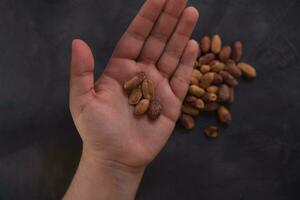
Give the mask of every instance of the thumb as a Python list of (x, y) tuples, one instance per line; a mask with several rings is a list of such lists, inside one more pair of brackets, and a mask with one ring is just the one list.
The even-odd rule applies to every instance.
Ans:
[(82, 100), (77, 101), (77, 98), (84, 99), (85, 99), (85, 96), (90, 94), (93, 90), (94, 86), (94, 60), (93, 55), (90, 48), (88, 46), (84, 41), (77, 39), (76, 39), (72, 41), (72, 56), (70, 70), (70, 100), (71, 104), (77, 103), (82, 104)]
[(72, 55), (70, 71), (70, 93), (71, 97), (76, 96), (81, 96), (89, 92), (93, 89), (94, 85), (94, 60), (93, 55), (90, 48), (88, 46), (84, 41), (78, 39), (74, 39), (72, 43)]

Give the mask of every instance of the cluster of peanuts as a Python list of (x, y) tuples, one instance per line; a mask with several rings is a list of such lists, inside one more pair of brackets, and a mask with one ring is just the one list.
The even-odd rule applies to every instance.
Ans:
[[(213, 112), (217, 113), (218, 119), (223, 123), (229, 125), (232, 120), (231, 113), (229, 107), (234, 101), (234, 88), (238, 86), (239, 82), (239, 78), (243, 76), (248, 79), (252, 79), (256, 77), (256, 70), (250, 65), (241, 61), (243, 50), (243, 42), (237, 41), (232, 46), (222, 46), (222, 41), (220, 35), (215, 35), (211, 38), (207, 36), (203, 37), (200, 43), (200, 52), (199, 57), (195, 64), (193, 71), (188, 93), (182, 106), (182, 113), (180, 117), (180, 121), (183, 126), (188, 129), (194, 128), (195, 124), (194, 117), (199, 116), (201, 112)], [(217, 138), (219, 135), (219, 126), (208, 126), (204, 127), (204, 133), (210, 138)]]
[(153, 82), (146, 77), (145, 73), (141, 72), (125, 82), (123, 86), (124, 90), (128, 93), (128, 101), (129, 105), (135, 106), (134, 113), (136, 116), (140, 116), (145, 114), (147, 113), (149, 118), (153, 120), (155, 120), (160, 116), (162, 108), (159, 98), (155, 95), (154, 86)]

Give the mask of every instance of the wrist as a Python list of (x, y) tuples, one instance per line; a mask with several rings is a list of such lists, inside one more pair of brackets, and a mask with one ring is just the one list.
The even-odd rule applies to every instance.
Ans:
[(144, 172), (144, 168), (133, 168), (112, 160), (105, 159), (97, 153), (90, 151), (85, 148), (83, 148), (82, 154), (81, 158), (80, 163), (75, 176), (69, 190), (66, 194), (65, 199), (120, 199), (125, 200), (130, 199), (134, 199), (136, 193)]
[(102, 155), (97, 152), (92, 151), (85, 148), (83, 148), (80, 163), (82, 163), (94, 169), (94, 170), (98, 170), (110, 172), (115, 175), (125, 176), (138, 179), (143, 175), (145, 168), (146, 167), (133, 167), (112, 159), (109, 159)]
[(139, 166), (133, 166), (123, 162), (118, 159), (115, 159), (114, 156), (108, 155), (100, 150), (96, 150), (92, 148), (90, 148), (83, 144), (82, 154), (81, 157), (81, 161), (88, 162), (90, 166), (91, 165), (92, 165), (97, 168), (104, 168), (111, 171), (120, 172), (120, 173), (132, 176), (142, 176), (146, 167), (146, 166), (143, 165)]

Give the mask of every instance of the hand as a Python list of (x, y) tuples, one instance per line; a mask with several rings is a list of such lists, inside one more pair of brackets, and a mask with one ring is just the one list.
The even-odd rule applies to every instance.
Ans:
[[(83, 151), (100, 162), (113, 164), (129, 170), (143, 170), (155, 157), (165, 145), (173, 130), (180, 113), (181, 105), (187, 91), (192, 71), (198, 52), (198, 42), (189, 39), (198, 19), (198, 11), (192, 7), (186, 8), (186, 0), (147, 0), (117, 45), (109, 62), (100, 78), (94, 82), (94, 61), (92, 53), (88, 46), (83, 41), (74, 40), (72, 46), (72, 54), (70, 88), (70, 107), (73, 119), (83, 141)], [(160, 98), (163, 107), (161, 116), (155, 121), (150, 120), (147, 116), (137, 117), (133, 114), (133, 107), (128, 104), (128, 97), (123, 88), (123, 83), (140, 72), (144, 72), (148, 78), (154, 82), (156, 95)]]

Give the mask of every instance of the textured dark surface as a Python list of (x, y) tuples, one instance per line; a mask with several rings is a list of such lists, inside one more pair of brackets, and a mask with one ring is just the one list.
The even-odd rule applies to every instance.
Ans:
[[(300, 125), (299, 121), (300, 101), (300, 38), (300, 1), (296, 0), (281, 1), (277, 0), (194, 0), (189, 3), (200, 9), (201, 18), (193, 38), (198, 39), (205, 34), (221, 33), (226, 43), (231, 43), (236, 39), (244, 40), (246, 53), (244, 60), (253, 64), (258, 69), (258, 78), (253, 82), (243, 82), (238, 89), (236, 102), (233, 107), (234, 122), (232, 126), (222, 131), (222, 137), (216, 141), (208, 141), (201, 132), (201, 127), (212, 120), (208, 118), (200, 119), (196, 129), (190, 135), (182, 134), (186, 131), (177, 126), (168, 144), (152, 164), (148, 167), (136, 199), (150, 200), (157, 199), (161, 200), (174, 199), (195, 200), (300, 200)], [(68, 68), (70, 57), (70, 44), (72, 38), (79, 37), (86, 40), (94, 50), (97, 66), (97, 76), (102, 71), (114, 46), (143, 1), (139, 0), (112, 0), (108, 1), (94, 0), (0, 0), (0, 7), (0, 194), (0, 199), (59, 199), (65, 191), (73, 175), (80, 157), (81, 142), (72, 122), (68, 109)]]

